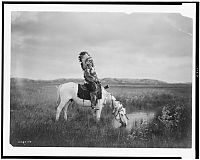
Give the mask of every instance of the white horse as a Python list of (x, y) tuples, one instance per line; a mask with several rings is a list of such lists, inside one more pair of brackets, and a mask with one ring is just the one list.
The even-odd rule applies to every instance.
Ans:
[[(89, 100), (84, 100), (77, 97), (78, 89), (78, 84), (77, 84), (73, 82), (68, 82), (70, 83), (61, 84), (58, 88), (58, 104), (56, 115), (56, 121), (60, 120), (59, 119), (60, 113), (64, 107), (64, 117), (66, 121), (67, 119), (67, 111), (68, 107), (71, 103), (73, 101), (76, 103), (85, 107), (91, 107), (91, 101)], [(102, 99), (98, 100), (98, 103), (97, 103), (99, 110), (95, 110), (95, 115), (98, 122), (100, 119), (102, 108), (106, 105), (104, 104), (109, 104), (109, 105), (113, 110), (113, 114), (116, 120), (120, 122), (123, 125), (121, 126), (126, 126), (128, 117), (126, 115), (126, 110), (119, 101), (116, 101), (115, 97), (110, 93), (105, 90), (103, 86), (102, 89)]]

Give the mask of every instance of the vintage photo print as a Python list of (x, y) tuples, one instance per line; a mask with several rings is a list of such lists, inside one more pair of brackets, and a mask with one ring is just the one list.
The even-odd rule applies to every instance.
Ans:
[(2, 112), (3, 118), (3, 156), (24, 156), (75, 157), (150, 157), (194, 158), (196, 154), (195, 149), (197, 144), (195, 140), (196, 108), (196, 75), (195, 71), (196, 65), (196, 3), (181, 3), (177, 2), (159, 3), (133, 3), (129, 2), (123, 3), (112, 2), (98, 3), (66, 3), (50, 3), (4, 3), (3, 22), (3, 104)]

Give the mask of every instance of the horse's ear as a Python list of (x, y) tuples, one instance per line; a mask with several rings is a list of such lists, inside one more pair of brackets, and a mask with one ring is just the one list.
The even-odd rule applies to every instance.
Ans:
[(109, 87), (109, 85), (104, 86), (105, 89), (108, 89)]

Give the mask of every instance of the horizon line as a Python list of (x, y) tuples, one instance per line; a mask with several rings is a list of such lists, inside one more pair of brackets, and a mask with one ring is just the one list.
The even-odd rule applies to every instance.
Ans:
[[(123, 78), (109, 77), (105, 77), (103, 78), (99, 78), (100, 80), (105, 79), (123, 79), (138, 80), (154, 80), (167, 83), (169, 84), (176, 83), (193, 83), (191, 82), (170, 82), (162, 80), (151, 78)], [(61, 78), (47, 79), (36, 79), (24, 77), (16, 77), (12, 76), (9, 78), (18, 78), (31, 80), (40, 81), (49, 81), (63, 79), (67, 80), (68, 79), (77, 79), (84, 80), (84, 78)]]

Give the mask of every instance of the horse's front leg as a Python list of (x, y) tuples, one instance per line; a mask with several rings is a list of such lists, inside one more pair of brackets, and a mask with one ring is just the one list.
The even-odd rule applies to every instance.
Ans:
[(97, 122), (101, 120), (100, 119), (102, 109), (102, 105), (99, 105), (99, 110), (95, 110), (95, 114)]

